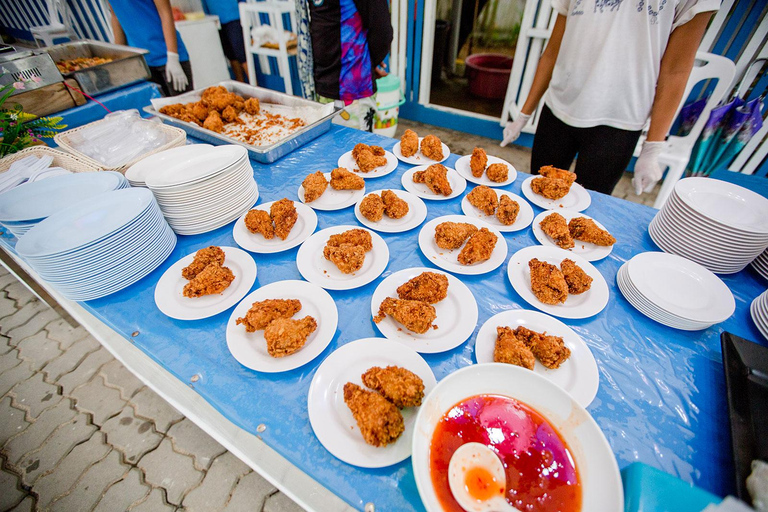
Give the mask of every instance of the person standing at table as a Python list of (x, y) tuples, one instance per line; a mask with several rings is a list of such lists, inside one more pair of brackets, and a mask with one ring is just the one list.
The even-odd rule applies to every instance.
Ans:
[(225, 55), (230, 62), (233, 74), (236, 80), (242, 82), (247, 82), (247, 61), (239, 11), (238, 0), (203, 0), (203, 6), (206, 13), (218, 16), (221, 26), (219, 33), (222, 46)]
[(175, 28), (172, 10), (169, 0), (109, 0), (112, 12), (111, 21), (116, 43), (145, 49), (149, 51), (145, 58), (150, 69), (152, 81), (160, 85), (165, 96), (172, 96), (193, 90), (193, 78), (188, 54), (179, 34)]
[(543, 96), (544, 103), (534, 140), (530, 168), (535, 171), (548, 164), (568, 170), (577, 154), (576, 170), (579, 183), (590, 189), (610, 194), (629, 164), (642, 130), (650, 116), (649, 129), (634, 171), (633, 184), (638, 195), (643, 191), (648, 191), (663, 177), (658, 159), (686, 86), (695, 59), (695, 55), (713, 11), (719, 10), (720, 0), (552, 0), (552, 7), (558, 14), (551, 36), (539, 62), (530, 91), (517, 119), (507, 123), (501, 147), (516, 140)]
[(387, 74), (384, 61), (389, 51), (393, 35), (388, 0), (310, 0), (310, 28), (314, 65), (315, 87), (321, 101), (336, 101), (346, 109), (341, 115), (342, 119), (351, 117), (363, 129), (372, 130), (375, 103), (370, 99), (376, 92), (376, 79)]

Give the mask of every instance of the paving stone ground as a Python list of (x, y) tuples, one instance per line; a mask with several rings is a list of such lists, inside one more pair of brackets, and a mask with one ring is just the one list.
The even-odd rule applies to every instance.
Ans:
[(81, 327), (72, 328), (55, 311), (39, 301), (6, 270), (0, 266), (0, 511), (96, 511), (100, 512), (245, 511), (301, 511), (298, 506), (139, 381)]

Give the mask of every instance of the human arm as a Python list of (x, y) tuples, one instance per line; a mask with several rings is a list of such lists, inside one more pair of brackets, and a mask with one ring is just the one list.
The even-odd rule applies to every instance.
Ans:
[(167, 51), (166, 74), (166, 80), (171, 87), (177, 91), (183, 91), (187, 86), (189, 81), (181, 66), (179, 61), (177, 37), (172, 9), (170, 4), (170, 0), (154, 0), (161, 22), (162, 29)]
[[(380, 67), (385, 58), (390, 51), (393, 35), (393, 29), (391, 23), (391, 17), (389, 9), (389, 4), (387, 0), (355, 0), (355, 5), (361, 18), (363, 26), (368, 32), (367, 38), (372, 68)], [(378, 72), (379, 76), (383, 76)]]
[(559, 51), (566, 25), (566, 16), (558, 14), (548, 43), (538, 63), (532, 84), (519, 116), (512, 122), (508, 122), (505, 128), (501, 145), (503, 147), (517, 139), (548, 88)]
[(112, 10), (111, 15), (111, 25), (113, 33), (114, 41), (116, 44), (125, 45), (127, 44), (127, 40), (124, 32), (116, 16)]

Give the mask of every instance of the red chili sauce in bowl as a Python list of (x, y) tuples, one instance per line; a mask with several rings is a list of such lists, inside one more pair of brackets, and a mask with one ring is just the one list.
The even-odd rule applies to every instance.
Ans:
[[(512, 398), (494, 395), (478, 395), (464, 400), (453, 406), (438, 423), (432, 437), (430, 451), (430, 469), (432, 482), (440, 503), (446, 511), (464, 512), (450, 491), (448, 472), (449, 463), (453, 454), (461, 445), (471, 442), (482, 443), (496, 452), (504, 465), (506, 476), (505, 498), (512, 505), (522, 511), (531, 512), (548, 511), (577, 512), (581, 510), (582, 490), (574, 460), (566, 443), (552, 425), (535, 410)], [(479, 468), (467, 477), (467, 487), (471, 494), (480, 499), (499, 491), (489, 472)]]

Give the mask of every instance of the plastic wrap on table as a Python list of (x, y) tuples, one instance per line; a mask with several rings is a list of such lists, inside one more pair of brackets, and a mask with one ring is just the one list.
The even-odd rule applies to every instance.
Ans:
[[(688, 332), (665, 327), (640, 314), (623, 298), (616, 285), (616, 273), (622, 264), (639, 252), (656, 250), (646, 230), (656, 210), (600, 194), (592, 193), (592, 204), (585, 212), (606, 226), (619, 240), (609, 257), (594, 263), (611, 287), (607, 309), (591, 319), (563, 321), (581, 335), (594, 354), (600, 372), (600, 389), (588, 409), (605, 433), (621, 468), (639, 460), (721, 496), (733, 490), (733, 469), (719, 337), (723, 329), (764, 344), (747, 310), (752, 299), (764, 290), (764, 284), (748, 270), (723, 278), (736, 297), (737, 310), (729, 320), (704, 331)], [(261, 422), (268, 427), (259, 437), (287, 459), (357, 509), (372, 501), (379, 510), (424, 510), (415, 485), (410, 459), (385, 469), (359, 469), (335, 459), (315, 438), (308, 419), (306, 396), (316, 367), (335, 349), (356, 339), (380, 335), (369, 315), (370, 297), (381, 280), (396, 271), (415, 266), (432, 266), (417, 247), (419, 228), (400, 234), (380, 234), (389, 246), (390, 262), (382, 277), (357, 290), (330, 292), (339, 308), (339, 327), (330, 345), (316, 360), (296, 370), (275, 374), (259, 374), (240, 365), (228, 352), (224, 334), (231, 310), (200, 321), (176, 321), (165, 316), (156, 308), (153, 297), (156, 281), (176, 260), (208, 244), (235, 245), (231, 224), (205, 235), (181, 236), (171, 257), (152, 274), (127, 289), (106, 298), (86, 303), (86, 307), (184, 382), (199, 374), (193, 388), (234, 423), (253, 433)], [(272, 165), (252, 163), (263, 203), (286, 197), (297, 201), (297, 189), (308, 172), (332, 170), (340, 156), (358, 142), (375, 143), (390, 151), (396, 140), (335, 126), (328, 133)], [(489, 317), (505, 309), (534, 309), (519, 297), (506, 278), (506, 264), (482, 276), (458, 276), (473, 292), (480, 310), (476, 331), (467, 341), (449, 352), (424, 355), (439, 380), (460, 367), (475, 363), (473, 348), (477, 330)], [(259, 270), (254, 288), (284, 279), (301, 279), (295, 263), (297, 248), (273, 255), (253, 255)], [(336, 212), (318, 212), (318, 230), (340, 224), (357, 224), (352, 207)], [(395, 173), (365, 182), (368, 190), (401, 188), (400, 177), (411, 166), (401, 163)], [(446, 201), (428, 201), (428, 220), (447, 214), (461, 214), (461, 197)], [(530, 229), (503, 235), (511, 255), (519, 249), (537, 243)], [(519, 194), (524, 174), (505, 189)], [(445, 165), (452, 165), (458, 157), (452, 154)]]

